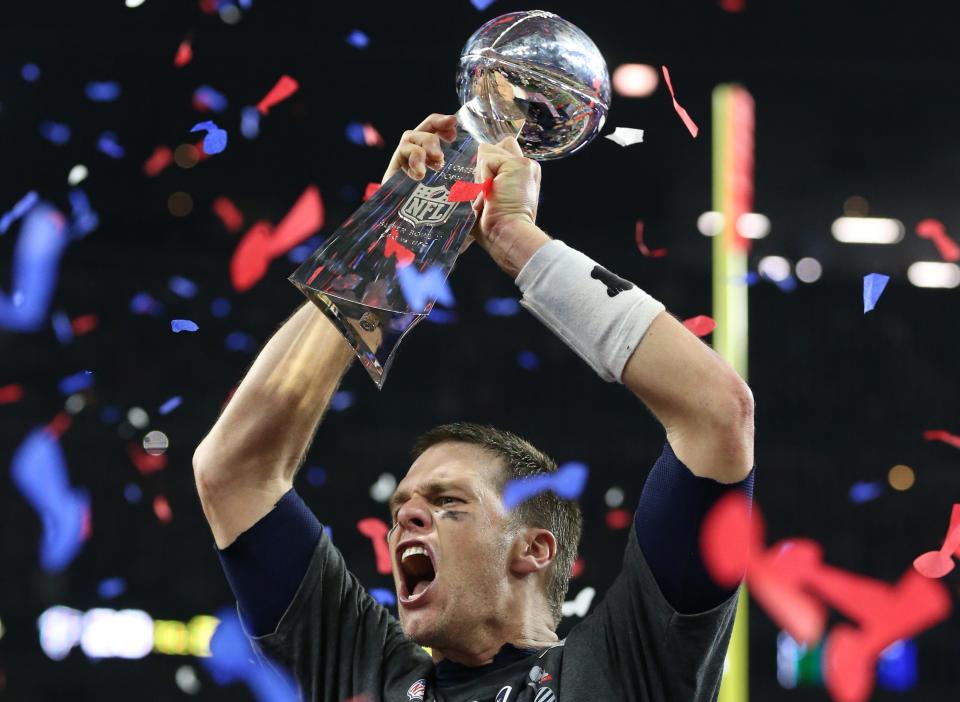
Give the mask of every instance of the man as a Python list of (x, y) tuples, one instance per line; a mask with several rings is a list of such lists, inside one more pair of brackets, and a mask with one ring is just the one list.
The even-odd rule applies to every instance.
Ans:
[[(510, 512), (500, 498), (508, 479), (556, 470), (554, 462), (517, 436), (488, 427), (457, 423), (430, 430), (414, 447), (414, 462), (391, 499), (392, 528), (388, 537), (398, 598), (399, 623), (364, 591), (291, 485), (328, 403), (354, 353), (319, 311), (306, 304), (267, 343), (208, 436), (195, 451), (194, 468), (202, 504), (249, 632), (266, 652), (293, 670), (306, 698), (319, 700), (581, 702), (588, 700), (710, 700), (716, 697), (737, 596), (710, 583), (699, 555), (697, 531), (707, 508), (729, 489), (752, 492), (753, 408), (751, 392), (734, 371), (650, 296), (535, 227), (540, 167), (523, 156), (515, 140), (479, 146), (478, 179), (495, 178), (488, 199), (473, 204), (481, 214), (473, 237), (522, 290), (522, 304), (563, 339), (606, 380), (621, 382), (646, 404), (666, 429), (667, 442), (645, 485), (621, 573), (600, 604), (560, 642), (555, 632), (581, 530), (579, 509), (546, 492)], [(439, 139), (453, 140), (455, 118), (434, 114), (401, 140), (383, 180), (401, 168), (416, 180), (443, 164)]]

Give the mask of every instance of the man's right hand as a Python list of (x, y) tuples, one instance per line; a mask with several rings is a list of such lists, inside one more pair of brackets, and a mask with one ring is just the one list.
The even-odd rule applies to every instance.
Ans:
[(449, 143), (456, 139), (456, 115), (431, 114), (413, 130), (404, 132), (380, 183), (384, 183), (398, 171), (402, 170), (411, 178), (419, 181), (425, 177), (427, 166), (435, 170), (442, 168), (444, 161), (440, 143), (440, 138)]

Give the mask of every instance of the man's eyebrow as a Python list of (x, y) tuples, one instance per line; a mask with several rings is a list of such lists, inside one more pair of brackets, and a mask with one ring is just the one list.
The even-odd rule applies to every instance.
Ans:
[[(420, 491), (424, 494), (431, 496), (450, 490), (458, 490), (472, 494), (468, 486), (460, 481), (447, 481), (437, 480), (424, 485)], [(397, 491), (391, 497), (388, 502), (391, 515), (399, 508), (399, 506), (409, 499), (409, 493), (406, 491)]]

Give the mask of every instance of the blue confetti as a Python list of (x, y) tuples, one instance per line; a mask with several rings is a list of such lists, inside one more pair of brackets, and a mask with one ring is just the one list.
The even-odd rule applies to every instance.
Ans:
[(239, 0), (239, 5), (244, 9), (250, 9), (252, 5), (252, 0)]
[(256, 138), (259, 134), (260, 113), (254, 106), (248, 106), (243, 108), (241, 115), (241, 132), (244, 137), (251, 140)]
[(274, 702), (295, 702), (299, 697), (296, 685), (290, 674), (270, 660), (263, 652), (255, 652), (242, 627), (235, 608), (227, 606), (216, 613), (219, 623), (210, 640), (210, 656), (199, 659), (203, 666), (220, 686), (243, 681), (258, 700)]
[(508, 509), (512, 509), (527, 500), (550, 489), (562, 499), (571, 500), (578, 498), (584, 489), (587, 480), (589, 469), (584, 463), (570, 462), (560, 466), (556, 472), (508, 481), (503, 490), (503, 504)]
[(112, 599), (125, 593), (127, 588), (126, 582), (123, 578), (117, 577), (113, 577), (102, 580), (98, 585), (97, 591), (100, 598), (107, 600)]
[[(74, 331), (73, 324), (67, 315), (61, 311), (56, 311), (51, 317), (52, 325), (60, 343), (64, 345), (71, 343), (74, 338)], [(80, 333), (84, 333), (82, 330)]]
[(195, 332), (199, 330), (198, 325), (193, 321), (185, 319), (175, 319), (171, 321), (171, 328), (174, 333), (179, 333), (183, 331), (190, 332)]
[(336, 392), (330, 401), (330, 408), (334, 411), (344, 411), (353, 405), (355, 401), (355, 396), (353, 392), (344, 390), (342, 391)]
[(225, 339), (225, 347), (229, 350), (234, 351), (255, 352), (257, 348), (258, 344), (257, 340), (251, 335), (241, 332), (231, 332)]
[(172, 276), (168, 282), (168, 287), (172, 292), (180, 297), (187, 299), (193, 299), (197, 294), (199, 289), (196, 283), (182, 276)]
[(148, 315), (156, 317), (162, 315), (164, 311), (164, 306), (149, 294), (145, 292), (139, 292), (131, 299), (130, 308), (131, 313), (138, 315)]
[(85, 91), (88, 99), (95, 102), (111, 102), (116, 100), (121, 94), (121, 88), (118, 82), (112, 81), (91, 81), (86, 84)]
[(540, 365), (540, 359), (533, 351), (520, 351), (517, 356), (517, 363), (523, 368), (528, 371), (535, 371), (539, 369)]
[(109, 131), (102, 133), (98, 139), (97, 146), (98, 150), (107, 155), (115, 159), (122, 159), (125, 155), (125, 149), (120, 145), (116, 134)]
[(878, 300), (882, 294), (890, 278), (886, 275), (876, 273), (872, 273), (864, 276), (863, 287), (863, 296), (864, 314), (875, 309)]
[(369, 38), (363, 31), (356, 29), (349, 34), (347, 38), (347, 43), (356, 48), (363, 49), (369, 45)]
[(310, 484), (317, 487), (324, 485), (327, 480), (327, 474), (324, 468), (315, 466), (308, 469), (307, 472), (307, 479)]
[(65, 455), (56, 435), (45, 427), (38, 427), (32, 431), (16, 449), (11, 464), (11, 477), (14, 484), (37, 513), (43, 528), (40, 545), (40, 563), (43, 570), (50, 573), (60, 572), (68, 566), (78, 554), (84, 543), (84, 525), (87, 521), (90, 509), (90, 498), (85, 490), (73, 488), (70, 483)]
[(35, 63), (25, 63), (21, 69), (21, 75), (24, 81), (32, 83), (36, 81), (40, 78), (41, 72), (40, 68)]
[(173, 396), (164, 402), (159, 408), (159, 415), (165, 416), (177, 408), (182, 404), (183, 398), (180, 396)]
[(316, 235), (290, 250), (286, 256), (291, 263), (298, 264), (304, 261), (326, 241), (324, 236)]
[(113, 406), (105, 406), (101, 409), (100, 416), (101, 421), (106, 424), (113, 424), (120, 420), (122, 414), (120, 408)]
[(471, 4), (479, 11), (483, 11), (487, 9), (491, 5), (496, 1), (494, 0), (471, 0)]
[(213, 121), (206, 121), (195, 124), (190, 132), (207, 131), (203, 141), (203, 149), (206, 154), (211, 155), (217, 154), (223, 152), (226, 147), (228, 139), (227, 131), (219, 128)]
[(504, 317), (517, 315), (520, 311), (521, 307), (518, 298), (508, 297), (502, 298), (492, 298), (487, 300), (485, 304), (485, 309), (488, 315)]
[(452, 307), (455, 303), (453, 296), (446, 279), (446, 274), (440, 266), (432, 266), (424, 273), (419, 273), (414, 265), (409, 265), (397, 270), (397, 276), (402, 292), (412, 312), (416, 314), (429, 312), (429, 307), (436, 301), (448, 307)]
[(856, 504), (861, 504), (875, 499), (883, 493), (884, 489), (883, 483), (879, 481), (866, 482), (862, 481), (853, 484), (849, 491), (849, 499)]
[(220, 297), (215, 299), (211, 303), (210, 310), (212, 315), (218, 318), (224, 318), (230, 314), (232, 306), (228, 299)]
[(780, 290), (787, 293), (794, 292), (796, 289), (798, 284), (796, 278), (789, 274), (785, 279), (774, 282)]
[(51, 315), (51, 323), (59, 342), (63, 345), (73, 342), (74, 337), (72, 325), (68, 316), (63, 311), (57, 311)]
[(73, 188), (68, 193), (68, 197), (71, 207), (72, 224), (70, 230), (71, 237), (77, 239), (82, 238), (99, 226), (99, 216), (91, 207), (89, 200), (85, 192), (78, 188)]
[(131, 483), (124, 486), (124, 497), (126, 501), (132, 504), (139, 503), (142, 497), (142, 490), (138, 485)]
[(228, 101), (225, 95), (224, 95), (208, 85), (201, 85), (195, 91), (193, 95), (193, 101), (196, 105), (210, 110), (217, 113), (223, 112), (228, 106)]
[(434, 324), (447, 325), (457, 322), (459, 318), (457, 312), (453, 310), (447, 310), (435, 307), (434, 307), (427, 318), (427, 321)]
[(51, 121), (42, 121), (38, 126), (41, 135), (50, 142), (56, 145), (63, 145), (70, 141), (71, 135), (71, 130), (68, 125)]
[(377, 602), (383, 606), (396, 606), (396, 598), (394, 593), (384, 588), (371, 588), (368, 592)]
[(38, 201), (38, 195), (36, 191), (29, 191), (6, 213), (0, 219), (0, 235), (5, 234), (11, 225), (26, 214)]
[(355, 144), (363, 146), (366, 145), (364, 125), (359, 122), (351, 122), (346, 125), (345, 134), (348, 141)]
[(70, 395), (89, 388), (94, 385), (94, 374), (89, 371), (81, 371), (72, 375), (64, 377), (58, 384), (59, 391), (63, 395)]

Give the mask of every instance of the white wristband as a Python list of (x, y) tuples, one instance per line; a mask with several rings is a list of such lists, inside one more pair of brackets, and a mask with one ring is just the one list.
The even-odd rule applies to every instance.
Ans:
[(624, 367), (652, 322), (665, 309), (664, 305), (631, 283), (611, 273), (584, 254), (554, 239), (536, 251), (519, 273), (515, 282), (522, 292), (521, 304), (556, 334), (607, 382), (620, 382)]

